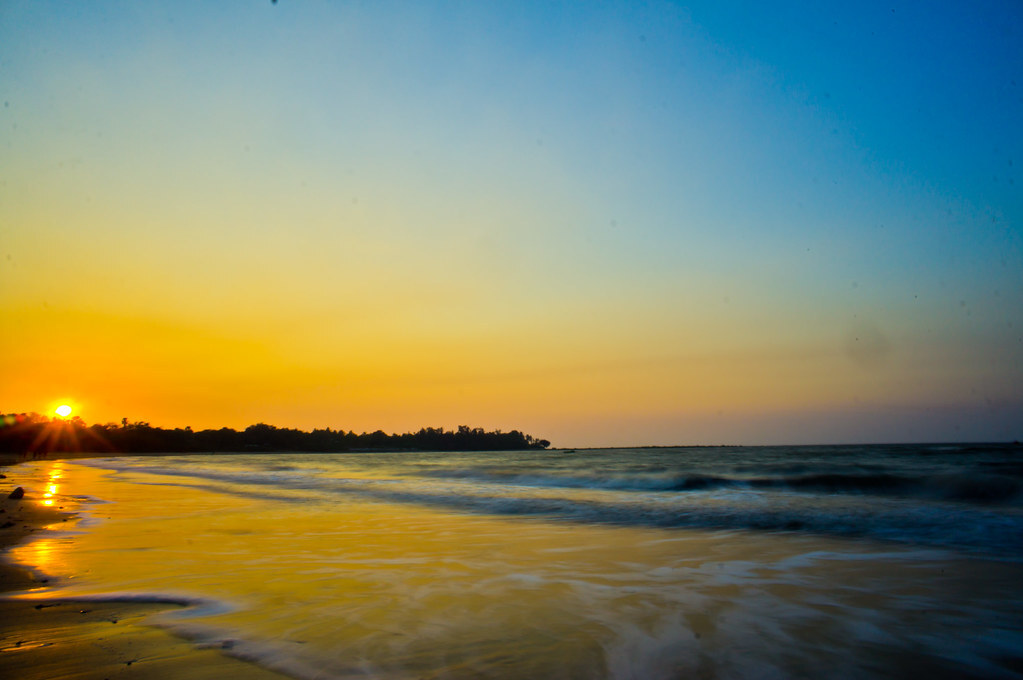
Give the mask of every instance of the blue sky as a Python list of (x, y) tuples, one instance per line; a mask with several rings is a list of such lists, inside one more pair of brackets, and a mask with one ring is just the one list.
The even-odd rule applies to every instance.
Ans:
[(1018, 3), (864, 3), (840, 7), (777, 3), (343, 3), (284, 1), (219, 3), (7, 2), (0, 5), (0, 216), (4, 245), (0, 283), (9, 332), (1, 348), (19, 369), (0, 394), (6, 410), (41, 410), (60, 394), (77, 399), (90, 422), (136, 414), (158, 424), (243, 426), (259, 420), (290, 426), (405, 430), (428, 424), (521, 428), (565, 445), (743, 442), (1018, 438), (1023, 420), (1023, 204), (1018, 186), (1023, 110), (1023, 10)]

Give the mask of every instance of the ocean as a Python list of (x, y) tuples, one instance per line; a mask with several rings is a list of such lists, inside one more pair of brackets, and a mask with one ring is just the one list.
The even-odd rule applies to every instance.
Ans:
[(362, 678), (612, 678), (619, 679), (843, 677), (1023, 678), (1023, 449), (1004, 445), (900, 445), (896, 446), (714, 447), (465, 453), (391, 453), (140, 456), (28, 462), (18, 467), (18, 477), (31, 495), (82, 514), (71, 528), (19, 545), (8, 556), (53, 579), (26, 597), (139, 600), (184, 604), (151, 617), (150, 624), (301, 679)]

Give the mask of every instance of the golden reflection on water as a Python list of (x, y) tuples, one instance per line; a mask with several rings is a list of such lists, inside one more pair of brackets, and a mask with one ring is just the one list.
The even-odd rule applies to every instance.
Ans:
[(63, 476), (64, 471), (62, 462), (56, 460), (52, 465), (48, 473), (48, 484), (44, 494), (42, 503), (46, 506), (52, 506), (59, 491), (59, 486), (57, 483)]
[[(53, 575), (61, 573), (66, 569), (67, 561), (64, 557), (65, 550), (60, 543), (67, 542), (60, 537), (42, 536), (36, 532), (27, 542), (17, 545), (10, 553), (12, 558), (17, 562), (28, 565), (44, 574)], [(60, 492), (60, 482), (65, 474), (64, 461), (54, 461), (41, 471), (45, 478), (41, 504), (50, 507), (54, 505)], [(54, 529), (62, 526), (61, 521), (43, 528)]]
[(13, 556), (18, 562), (28, 564), (34, 568), (46, 574), (60, 573), (63, 565), (55, 559), (59, 552), (57, 548), (57, 539), (51, 538), (40, 538), (23, 545), (13, 551)]

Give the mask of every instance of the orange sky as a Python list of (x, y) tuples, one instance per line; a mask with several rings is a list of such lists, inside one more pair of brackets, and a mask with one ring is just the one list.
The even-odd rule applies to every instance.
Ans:
[[(252, 3), (106, 5), (73, 14), (57, 3), (11, 3), (0, 13), (0, 300), (2, 306), (0, 410), (48, 412), (65, 400), (88, 422), (143, 420), (162, 426), (237, 427), (261, 421), (287, 427), (404, 431), (426, 426), (520, 429), (561, 445), (1023, 439), (1023, 254), (1015, 163), (1022, 157), (1017, 99), (1006, 99), (998, 79), (1020, 66), (982, 24), (1019, 21), (994, 9), (963, 29), (952, 16), (936, 18), (918, 52), (889, 54), (889, 45), (910, 27), (884, 15), (877, 43), (862, 44), (864, 72), (850, 72), (841, 51), (822, 49), (809, 25), (777, 41), (704, 10), (575, 8), (553, 18), (536, 7), (510, 17), (499, 7), (442, 12)], [(901, 104), (896, 77), (920, 83), (924, 103), (969, 92), (990, 102), (983, 112)], [(930, 76), (951, 43), (974, 55), (947, 84)]]

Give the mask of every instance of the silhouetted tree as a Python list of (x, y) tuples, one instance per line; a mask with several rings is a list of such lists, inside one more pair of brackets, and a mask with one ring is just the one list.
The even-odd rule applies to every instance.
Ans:
[(308, 432), (258, 423), (238, 432), (230, 428), (210, 429), (195, 432), (190, 427), (171, 429), (156, 428), (143, 421), (129, 423), (125, 417), (120, 424), (88, 425), (78, 417), (67, 419), (50, 419), (35, 413), (0, 415), (0, 452), (23, 454), (43, 454), (53, 452), (114, 452), (137, 453), (190, 452), (258, 452), (281, 451), (308, 452), (343, 452), (353, 450), (430, 450), (434, 451), (543, 449), (550, 445), (549, 441), (532, 437), (515, 430), (505, 433), (500, 430), (490, 432), (462, 425), (454, 432), (430, 427), (411, 433), (389, 435), (381, 430), (359, 434), (326, 428)]

